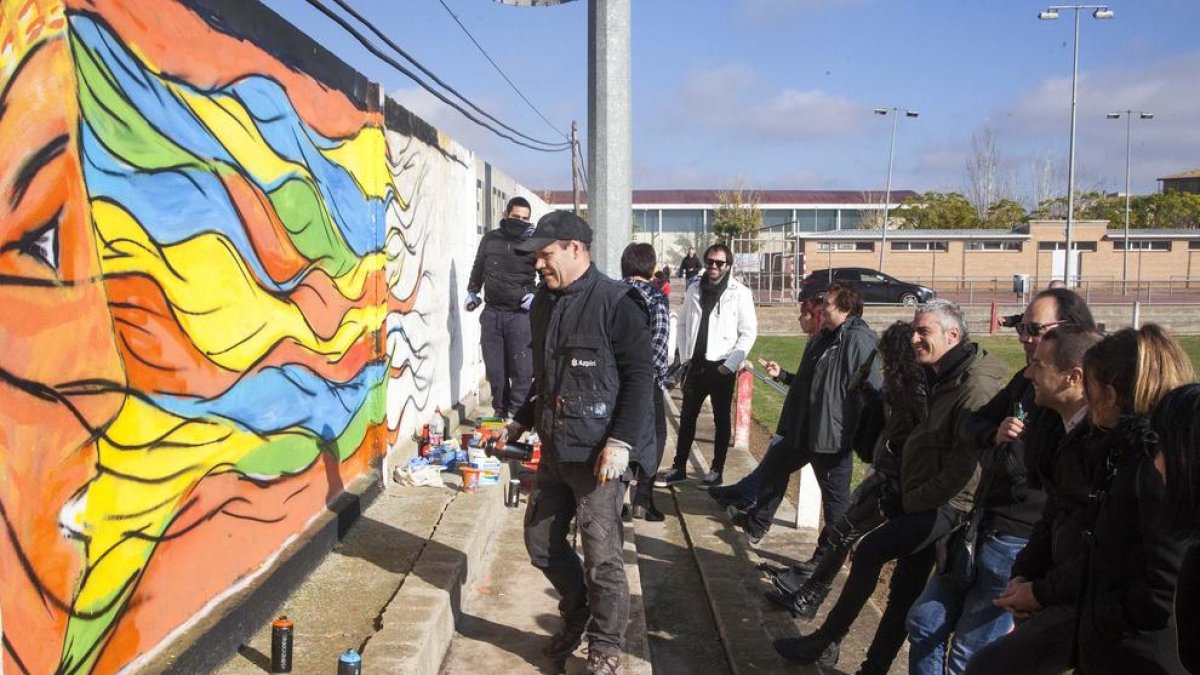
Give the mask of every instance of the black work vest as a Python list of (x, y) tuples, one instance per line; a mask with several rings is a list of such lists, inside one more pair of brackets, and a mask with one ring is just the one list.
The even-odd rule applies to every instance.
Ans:
[[(544, 284), (540, 287), (531, 311), (534, 386), (537, 398), (536, 429), (551, 458), (566, 462), (593, 462), (607, 439), (620, 387), (620, 379), (611, 345), (610, 327), (617, 304), (625, 295), (637, 296), (631, 286), (604, 276), (594, 266), (561, 293), (551, 292)], [(650, 438), (634, 444), (630, 460), (645, 465), (647, 449), (653, 455), (653, 427), (648, 425)]]

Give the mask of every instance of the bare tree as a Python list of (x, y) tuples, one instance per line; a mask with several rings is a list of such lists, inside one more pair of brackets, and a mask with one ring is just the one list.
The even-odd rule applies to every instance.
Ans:
[(1066, 177), (1065, 163), (1048, 150), (1045, 154), (1032, 157), (1030, 164), (1029, 189), (1026, 207), (1032, 209), (1049, 200), (1065, 195)]
[(981, 219), (986, 218), (991, 206), (1001, 199), (1010, 197), (1011, 185), (998, 148), (994, 132), (986, 126), (971, 137), (971, 153), (967, 160), (966, 171), (967, 184), (964, 191), (968, 200), (978, 213)]

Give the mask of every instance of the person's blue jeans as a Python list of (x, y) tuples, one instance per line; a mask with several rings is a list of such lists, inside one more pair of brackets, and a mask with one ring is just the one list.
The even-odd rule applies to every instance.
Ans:
[(907, 625), (909, 636), (909, 673), (915, 675), (962, 674), (975, 651), (1010, 631), (1013, 625), (1011, 614), (992, 605), (992, 600), (1001, 594), (1009, 581), (1012, 564), (1017, 554), (1028, 541), (1024, 538), (1001, 534), (985, 534), (981, 538), (974, 583), (966, 590), (955, 589), (942, 575), (934, 575), (908, 614)]

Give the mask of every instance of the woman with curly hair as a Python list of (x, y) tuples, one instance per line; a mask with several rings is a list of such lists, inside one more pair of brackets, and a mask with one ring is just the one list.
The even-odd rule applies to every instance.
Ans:
[[(1090, 349), (1085, 357), (1085, 391), (1092, 422), (1100, 434), (1089, 454), (1097, 471), (1094, 477), (1096, 513), (1090, 533), (1080, 607), (1074, 661), (1079, 673), (1185, 673), (1178, 651), (1173, 607), (1177, 578), (1187, 546), (1186, 538), (1160, 526), (1166, 492), (1164, 482), (1154, 465), (1158, 442), (1148, 415), (1167, 392), (1195, 379), (1192, 364), (1181, 346), (1160, 327), (1150, 323), (1139, 330), (1125, 329), (1109, 336)], [(1182, 419), (1165, 419), (1160, 415), (1156, 424), (1167, 437), (1173, 425), (1188, 423)]]

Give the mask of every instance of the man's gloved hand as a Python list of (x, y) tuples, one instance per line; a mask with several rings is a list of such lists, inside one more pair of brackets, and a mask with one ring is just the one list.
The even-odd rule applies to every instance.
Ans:
[(610, 438), (601, 452), (596, 463), (595, 475), (599, 484), (603, 484), (608, 481), (618, 479), (623, 475), (629, 464), (630, 446), (622, 441)]
[(467, 297), (467, 301), (465, 305), (466, 312), (474, 311), (481, 303), (478, 293), (472, 292), (468, 292)]
[(515, 442), (519, 440), (525, 430), (524, 426), (518, 422), (512, 420), (506, 427), (506, 442)]
[(529, 311), (531, 307), (534, 297), (534, 293), (527, 293), (521, 298), (520, 305), (521, 309), (525, 311)]

